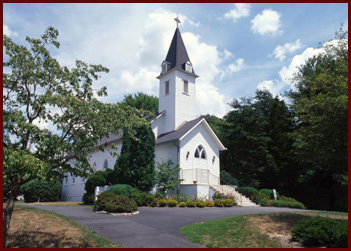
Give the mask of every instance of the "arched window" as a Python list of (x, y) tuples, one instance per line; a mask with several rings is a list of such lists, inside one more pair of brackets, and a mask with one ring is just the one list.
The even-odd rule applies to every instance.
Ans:
[(103, 167), (103, 170), (106, 170), (108, 167), (108, 163), (107, 159), (105, 159)]
[(206, 154), (205, 150), (202, 145), (199, 145), (196, 150), (195, 153), (195, 158), (199, 158), (206, 159)]

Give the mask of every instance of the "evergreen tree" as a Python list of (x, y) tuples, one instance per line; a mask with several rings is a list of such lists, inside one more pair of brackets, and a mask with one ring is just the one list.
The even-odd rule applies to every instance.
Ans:
[[(120, 157), (118, 158), (114, 167), (115, 173), (114, 175), (115, 179), (114, 184), (127, 184), (137, 188), (143, 191), (148, 191), (155, 185), (155, 164), (154, 160), (155, 156), (155, 137), (150, 124), (134, 128), (123, 128), (123, 143)], [(135, 131), (135, 137), (130, 137), (131, 131)]]

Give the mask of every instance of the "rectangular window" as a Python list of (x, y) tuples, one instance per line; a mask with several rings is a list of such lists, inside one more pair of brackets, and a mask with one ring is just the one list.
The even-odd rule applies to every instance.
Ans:
[(183, 87), (184, 85), (183, 89), (183, 92), (187, 94), (188, 94), (188, 81), (184, 80), (183, 83), (184, 83)]
[(72, 179), (72, 184), (76, 183), (75, 182), (75, 176), (73, 174)]
[(168, 95), (169, 93), (169, 81), (166, 81), (165, 84), (165, 95)]
[(65, 180), (65, 184), (68, 184), (68, 177), (66, 175)]

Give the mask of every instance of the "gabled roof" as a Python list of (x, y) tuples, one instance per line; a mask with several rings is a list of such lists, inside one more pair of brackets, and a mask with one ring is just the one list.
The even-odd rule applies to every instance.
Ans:
[(187, 122), (178, 129), (173, 131), (162, 134), (158, 136), (155, 143), (157, 145), (180, 141), (181, 140), (187, 136), (195, 127), (202, 123), (203, 123), (210, 133), (210, 135), (216, 143), (218, 146), (220, 151), (226, 150), (225, 146), (223, 145), (212, 129), (209, 125), (204, 118), (201, 117), (194, 120), (190, 121)]

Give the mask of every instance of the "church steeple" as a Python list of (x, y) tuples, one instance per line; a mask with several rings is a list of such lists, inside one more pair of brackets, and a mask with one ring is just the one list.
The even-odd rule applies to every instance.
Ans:
[[(196, 119), (195, 90), (195, 80), (198, 76), (195, 74), (178, 27), (177, 26), (166, 57), (162, 64), (161, 74), (157, 77), (160, 81), (159, 98), (159, 112), (165, 111), (163, 128), (162, 132), (169, 132), (175, 130), (186, 121), (190, 121)], [(176, 22), (179, 23), (179, 18)]]
[(157, 78), (160, 78), (163, 74), (167, 74), (167, 72), (175, 68), (179, 70), (185, 71), (189, 74), (191, 74), (195, 77), (199, 77), (194, 73), (194, 71), (182, 38), (178, 27), (177, 27), (174, 34), (172, 41), (165, 60), (163, 62), (161, 66), (162, 68), (160, 76)]

